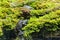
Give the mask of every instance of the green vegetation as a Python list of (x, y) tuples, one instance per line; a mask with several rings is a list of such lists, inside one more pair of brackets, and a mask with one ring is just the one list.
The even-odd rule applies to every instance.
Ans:
[(23, 12), (20, 11), (20, 7), (25, 6), (23, 5), (28, 5), (34, 8), (35, 9), (31, 10), (30, 14), (32, 15), (29, 20), (27, 25), (23, 28), (21, 29), (25, 31), (25, 35), (24, 33), (25, 36), (29, 35), (34, 32), (41, 32), (39, 31), (43, 28), (46, 28), (46, 30), (44, 31), (53, 32), (60, 30), (60, 0), (54, 0), (56, 1), (50, 0), (37, 0), (31, 1), (33, 0), (30, 1), (26, 0), (22, 1), (22, 0), (21, 1), (17, 0), (18, 1), (14, 0), (9, 1), (7, 0), (0, 0), (0, 36), (3, 36), (3, 32), (2, 28), (4, 27), (8, 27), (5, 29), (9, 30), (14, 29), (18, 21), (22, 19), (21, 13)]

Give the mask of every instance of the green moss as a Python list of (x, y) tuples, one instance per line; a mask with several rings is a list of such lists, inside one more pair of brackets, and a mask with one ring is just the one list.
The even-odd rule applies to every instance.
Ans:
[[(45, 27), (46, 28), (46, 31), (56, 31), (58, 29), (60, 30), (60, 29), (58, 25), (60, 25), (60, 3), (56, 3), (59, 2), (59, 0), (56, 1), (52, 1), (52, 0), (35, 0), (35, 1), (28, 1), (28, 0), (26, 0), (24, 2), (20, 2), (19, 0), (18, 1), (15, 1), (15, 0), (9, 1), (7, 0), (5, 1), (6, 0), (0, 1), (0, 27), (5, 27), (6, 26), (6, 27), (10, 27), (10, 28), (8, 28), (9, 29), (11, 30), (11, 29), (14, 29), (15, 26), (15, 27), (18, 21), (21, 20), (21, 18), (22, 16), (20, 15), (21, 14), (20, 7), (24, 6), (24, 5), (28, 5), (32, 7), (35, 9), (31, 10), (30, 14), (31, 14), (31, 16), (28, 22), (28, 24), (22, 29), (23, 30), (25, 31), (25, 34), (24, 35), (27, 36), (27, 35), (30, 35), (31, 33), (33, 33), (33, 32), (40, 32), (41, 29)], [(0, 36), (3, 35), (2, 28), (0, 29), (0, 34), (1, 34)], [(13, 3), (13, 5), (12, 5), (13, 7), (11, 7), (11, 2)], [(15, 3), (16, 5), (14, 6), (14, 3), (13, 2), (17, 2)], [(10, 29), (10, 28), (12, 28)], [(7, 29), (7, 28), (6, 28)]]

